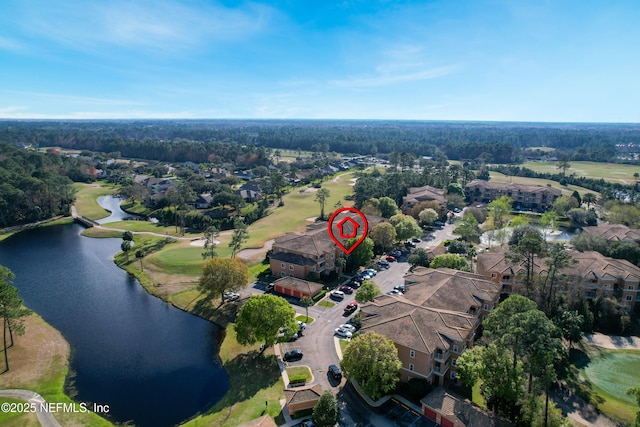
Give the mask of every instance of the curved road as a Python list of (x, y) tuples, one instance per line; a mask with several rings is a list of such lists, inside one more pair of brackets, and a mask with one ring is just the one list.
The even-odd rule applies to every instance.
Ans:
[(61, 426), (50, 412), (41, 412), (41, 405), (46, 403), (43, 397), (31, 390), (15, 389), (7, 389), (5, 390), (0, 390), (0, 396), (21, 399), (36, 405), (36, 414), (40, 424), (44, 427), (61, 427)]

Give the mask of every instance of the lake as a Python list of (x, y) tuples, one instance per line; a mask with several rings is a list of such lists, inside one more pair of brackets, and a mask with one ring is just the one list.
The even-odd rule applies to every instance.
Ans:
[(131, 421), (140, 426), (172, 426), (208, 408), (220, 399), (229, 388), (229, 378), (219, 362), (218, 352), (223, 330), (214, 324), (180, 310), (147, 293), (137, 281), (114, 264), (112, 256), (120, 250), (121, 239), (94, 239), (81, 236), (82, 226), (75, 224), (27, 230), (0, 242), (0, 264), (7, 266), (16, 274), (15, 282), (26, 305), (37, 312), (69, 341), (72, 349), (71, 369), (75, 374), (73, 384), (76, 401), (110, 405), (110, 419), (119, 422)]

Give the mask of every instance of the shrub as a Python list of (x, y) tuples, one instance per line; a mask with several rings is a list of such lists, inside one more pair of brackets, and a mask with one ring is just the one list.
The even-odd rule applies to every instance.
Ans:
[(289, 377), (289, 381), (290, 385), (294, 385), (305, 384), (307, 380), (307, 379), (306, 375), (293, 375)]

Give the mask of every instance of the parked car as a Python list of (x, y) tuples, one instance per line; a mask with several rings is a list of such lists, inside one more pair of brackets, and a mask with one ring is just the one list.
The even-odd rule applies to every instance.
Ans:
[(358, 306), (357, 302), (353, 301), (346, 306), (344, 310), (345, 314), (350, 314), (356, 311), (358, 307)]
[(338, 327), (344, 329), (352, 333), (356, 332), (356, 328), (354, 325), (348, 324), (342, 324)]
[(300, 331), (301, 330), (304, 330), (306, 327), (307, 326), (306, 323), (303, 322), (298, 320), (297, 322), (299, 326)]
[(405, 246), (407, 247), (414, 248), (416, 247), (416, 243), (415, 243), (411, 241), (407, 241), (406, 243), (405, 241)]
[(388, 292), (387, 291), (387, 295), (395, 295), (397, 296), (402, 295), (404, 294), (400, 291), (395, 289), (393, 290), (392, 290)]
[(240, 296), (240, 294), (232, 292), (225, 292), (224, 295), (224, 299), (228, 301), (235, 301), (239, 300)]
[(265, 287), (265, 292), (272, 292), (274, 289), (274, 284), (272, 283), (268, 283)]
[(403, 295), (406, 291), (406, 289), (405, 285), (396, 285), (398, 286), (394, 286), (394, 290), (397, 290), (403, 293)]
[(376, 276), (377, 272), (376, 270), (372, 269), (367, 269), (365, 270), (364, 271), (364, 272), (371, 275), (372, 276)]
[(396, 260), (396, 258), (395, 257), (390, 255), (386, 257), (386, 261), (391, 262), (395, 262)]
[(361, 282), (356, 281), (352, 280), (346, 284), (353, 289), (357, 289), (361, 286)]
[(396, 258), (400, 257), (402, 254), (401, 250), (396, 250), (392, 252), (391, 251), (390, 255)]
[(338, 288), (338, 289), (346, 294), (352, 294), (354, 290), (352, 287), (344, 285), (343, 285)]
[(328, 370), (330, 374), (335, 380), (340, 381), (342, 378), (342, 373), (340, 368), (336, 365), (332, 364), (333, 365), (329, 365)]
[(380, 268), (384, 269), (388, 269), (390, 265), (388, 261), (384, 260), (380, 260), (378, 261), (377, 262), (377, 266)]
[(339, 290), (335, 290), (330, 293), (330, 297), (333, 299), (341, 300), (344, 299), (345, 295), (344, 292), (343, 292)]
[(335, 335), (345, 338), (351, 338), (352, 336), (352, 332), (351, 332), (346, 329), (342, 328), (336, 328), (334, 331)]
[(413, 237), (412, 242), (417, 243), (421, 242), (421, 239), (419, 238), (414, 238)]
[(292, 350), (285, 353), (283, 359), (288, 362), (290, 361), (294, 361), (301, 360), (303, 356), (303, 354), (302, 350)]
[(445, 226), (445, 223), (441, 221), (435, 221), (433, 224), (434, 227), (441, 228)]

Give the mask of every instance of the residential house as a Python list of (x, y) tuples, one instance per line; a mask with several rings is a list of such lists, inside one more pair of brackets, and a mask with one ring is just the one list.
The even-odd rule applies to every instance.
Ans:
[[(306, 231), (302, 233), (288, 233), (281, 237), (275, 239), (270, 258), (271, 275), (278, 277), (294, 277), (302, 279), (308, 278), (310, 274), (314, 273), (318, 275), (328, 275), (333, 272), (340, 273), (343, 267), (337, 259), (344, 254), (331, 238), (329, 234), (327, 221), (318, 221), (308, 226)], [(343, 244), (349, 239), (340, 237), (341, 230), (343, 235), (350, 235), (354, 233), (361, 236), (364, 231), (364, 222), (359, 216), (341, 212), (334, 220), (332, 224), (333, 235)], [(367, 214), (368, 230), (387, 219)], [(345, 223), (346, 217), (353, 218), (353, 222)], [(344, 225), (341, 229), (339, 224)]]
[(362, 324), (361, 333), (376, 332), (392, 340), (397, 348), (399, 357), (402, 364), (400, 371), (401, 381), (407, 381), (412, 378), (422, 378), (432, 383), (443, 384), (446, 379), (455, 380), (457, 359), (464, 350), (473, 346), (477, 329), (486, 315), (495, 307), (499, 297), (499, 287), (482, 276), (449, 269), (432, 269), (419, 267), (405, 276), (406, 293), (401, 296), (380, 295), (372, 302), (362, 306)]
[[(587, 299), (592, 299), (596, 296), (600, 295), (618, 300), (623, 307), (629, 311), (640, 306), (640, 268), (629, 261), (607, 257), (595, 251), (589, 251), (581, 252), (570, 250), (571, 257), (576, 263), (563, 269), (560, 272), (567, 277), (572, 286), (581, 289)], [(522, 263), (514, 264), (507, 260), (502, 252), (490, 252), (478, 254), (477, 273), (488, 277), (493, 281), (501, 286), (501, 291), (506, 294), (518, 293), (522, 285), (518, 279), (518, 274), (524, 272), (525, 268)], [(534, 259), (533, 273), (537, 275), (545, 275), (547, 271), (544, 258)], [(558, 291), (565, 291), (564, 284), (560, 284)]]
[(552, 187), (535, 185), (528, 185), (508, 183), (501, 183), (479, 180), (475, 180), (464, 186), (464, 193), (469, 203), (488, 203), (502, 196), (507, 196), (512, 199), (514, 208), (519, 209), (528, 209), (545, 210), (549, 208), (557, 198), (562, 195), (561, 190)]
[(263, 197), (261, 190), (258, 184), (254, 182), (249, 182), (242, 185), (238, 191), (236, 191), (236, 194), (239, 194), (246, 202), (251, 203), (255, 201), (261, 200)]
[(194, 203), (194, 207), (197, 209), (208, 209), (212, 201), (213, 197), (211, 193), (204, 193), (199, 195), (196, 199)]
[(426, 185), (422, 187), (414, 187), (408, 188), (408, 194), (404, 196), (401, 208), (404, 214), (411, 214), (411, 209), (416, 205), (422, 202), (435, 201), (442, 206), (446, 206), (445, 190)]

